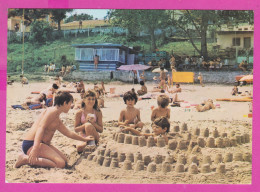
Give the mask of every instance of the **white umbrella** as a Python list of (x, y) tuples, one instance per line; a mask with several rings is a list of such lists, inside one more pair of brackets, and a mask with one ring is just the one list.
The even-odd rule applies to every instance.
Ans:
[[(161, 69), (159, 68), (155, 68), (155, 69), (151, 71), (154, 73), (160, 73), (161, 71)], [(168, 72), (168, 70), (164, 69), (164, 72)]]

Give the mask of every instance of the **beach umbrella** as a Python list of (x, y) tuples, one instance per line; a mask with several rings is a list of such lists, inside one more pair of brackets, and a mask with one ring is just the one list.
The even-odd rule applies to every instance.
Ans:
[[(161, 71), (161, 69), (159, 68), (155, 68), (155, 69), (151, 71), (154, 73), (160, 73)], [(164, 69), (164, 72), (168, 72), (168, 70)]]
[(117, 69), (119, 70), (123, 70), (132, 71), (136, 70), (134, 71), (141, 70), (146, 70), (150, 68), (150, 66), (148, 66), (140, 64), (133, 64), (129, 65), (122, 65)]
[(246, 81), (248, 83), (252, 83), (253, 81), (253, 75), (247, 75), (243, 77), (238, 81), (243, 81), (241, 82)]

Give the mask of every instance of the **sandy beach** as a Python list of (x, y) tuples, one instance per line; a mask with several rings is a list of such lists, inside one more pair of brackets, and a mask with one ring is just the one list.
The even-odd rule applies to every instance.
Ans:
[[(230, 102), (216, 101), (217, 98), (231, 98), (232, 85), (207, 85), (203, 87), (195, 84), (181, 84), (182, 92), (177, 96), (185, 101), (180, 107), (169, 107), (171, 111), (171, 124), (169, 136), (170, 141), (175, 141), (179, 145), (174, 149), (168, 146), (160, 147), (151, 147), (120, 143), (116, 139), (119, 129), (115, 125), (121, 110), (126, 107), (121, 97), (110, 98), (105, 96), (105, 106), (102, 110), (103, 117), (104, 131), (101, 135), (100, 143), (96, 150), (91, 153), (87, 151), (81, 154), (77, 154), (75, 146), (77, 141), (69, 139), (57, 131), (51, 143), (64, 153), (68, 159), (68, 166), (64, 169), (53, 168), (51, 169), (31, 167), (27, 165), (17, 168), (13, 167), (20, 152), (23, 137), (43, 109), (33, 110), (26, 110), (12, 109), (11, 105), (24, 103), (26, 97), (31, 96), (31, 91), (40, 91), (50, 85), (51, 81), (45, 82), (36, 82), (22, 86), (19, 82), (7, 86), (6, 149), (6, 180), (10, 183), (150, 183), (171, 184), (175, 183), (196, 184), (251, 184), (252, 165), (251, 161), (252, 147), (252, 118), (245, 117), (249, 112), (249, 102)], [(107, 160), (111, 157), (118, 157), (123, 153), (132, 153), (134, 157), (141, 153), (141, 159), (144, 163), (143, 168), (137, 168), (137, 162), (132, 162), (130, 170), (126, 170), (124, 163), (119, 161), (117, 167), (98, 165), (100, 156)], [(139, 100), (135, 107), (141, 110), (141, 119), (145, 124), (144, 130), (149, 129), (151, 133), (151, 106), (157, 107), (156, 99)], [(121, 82), (113, 82), (105, 84), (106, 90), (114, 87), (117, 94), (121, 94), (133, 88), (139, 89), (140, 85), (125, 84)], [(219, 104), (216, 109), (198, 113), (193, 105), (200, 104), (204, 99), (214, 99), (214, 104)], [(61, 119), (70, 130), (74, 131), (74, 118), (77, 110), (71, 109), (68, 114), (62, 114)], [(214, 138), (216, 146), (208, 147), (208, 137), (204, 137), (205, 128), (209, 128), (209, 137)], [(157, 164), (154, 172), (149, 170), (149, 164), (143, 158), (148, 156), (151, 158), (151, 163)], [(252, 86), (239, 87), (239, 91), (252, 91)], [(183, 171), (177, 171), (181, 160), (183, 156)], [(152, 82), (148, 82), (147, 87), (150, 92), (154, 86)], [(205, 156), (210, 156), (211, 160), (208, 164), (204, 162)], [(86, 88), (93, 88), (93, 84), (84, 83)], [(184, 148), (178, 147), (182, 141), (186, 144)], [(79, 98), (79, 93), (72, 93), (74, 98)], [(234, 157), (230, 160), (226, 159), (229, 153)], [(191, 163), (190, 159), (195, 156), (196, 163)], [(187, 126), (187, 130), (184, 129), (184, 122)], [(204, 144), (198, 143), (199, 138)], [(102, 155), (102, 148), (106, 154)], [(170, 156), (172, 160), (166, 161)], [(215, 130), (219, 131), (217, 136)]]

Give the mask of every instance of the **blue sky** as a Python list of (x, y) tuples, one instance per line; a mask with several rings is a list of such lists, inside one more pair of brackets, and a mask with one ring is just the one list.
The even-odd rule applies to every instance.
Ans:
[(96, 18), (100, 19), (104, 19), (104, 17), (105, 17), (108, 10), (109, 9), (76, 9), (72, 12), (67, 14), (68, 17), (75, 14), (79, 14), (83, 13), (91, 15), (93, 15), (94, 19)]

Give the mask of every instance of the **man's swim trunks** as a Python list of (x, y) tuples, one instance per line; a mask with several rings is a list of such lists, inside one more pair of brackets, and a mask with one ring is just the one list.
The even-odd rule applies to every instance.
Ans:
[(26, 153), (27, 155), (28, 150), (34, 145), (34, 140), (24, 140), (22, 144), (22, 149), (25, 155)]

